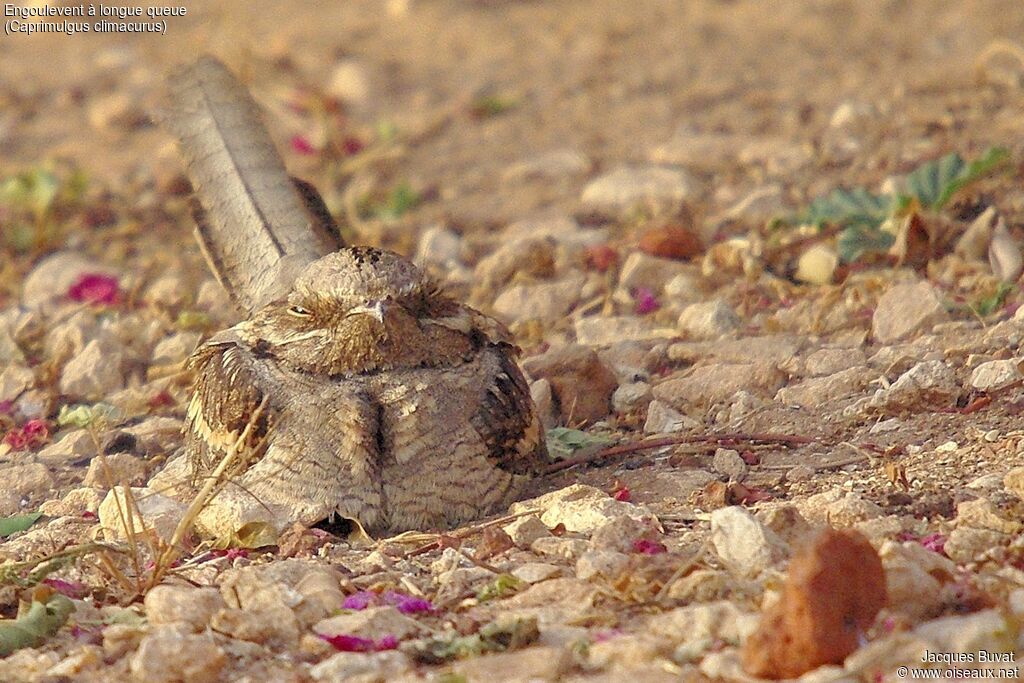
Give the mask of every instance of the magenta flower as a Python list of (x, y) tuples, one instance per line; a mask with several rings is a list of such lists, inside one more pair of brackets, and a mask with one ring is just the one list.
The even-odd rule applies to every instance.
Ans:
[(363, 610), (372, 604), (376, 603), (378, 597), (377, 594), (370, 591), (360, 591), (352, 595), (346, 597), (343, 601), (342, 608), (353, 610)]
[(85, 584), (78, 582), (72, 582), (53, 577), (46, 577), (42, 583), (53, 588), (56, 592), (73, 599), (81, 599), (88, 595), (90, 590)]
[(109, 305), (116, 304), (120, 299), (120, 294), (118, 280), (114, 277), (97, 273), (83, 273), (68, 290), (68, 297), (74, 301)]
[(4, 437), (3, 442), (15, 450), (28, 450), (43, 445), (49, 440), (49, 427), (43, 419), (34, 419), (25, 423), (22, 427), (9, 430)]
[(299, 154), (308, 156), (317, 154), (317, 150), (309, 140), (308, 138), (302, 135), (293, 135), (290, 141), (290, 145), (293, 151)]
[(643, 538), (633, 541), (632, 548), (634, 552), (642, 554), (651, 555), (661, 554), (667, 552), (667, 547), (660, 542)]
[(396, 591), (388, 591), (382, 596), (385, 603), (396, 607), (402, 614), (412, 614), (417, 613), (432, 612), (434, 608), (430, 601), (401, 593)]
[(320, 638), (333, 646), (336, 650), (344, 652), (373, 652), (396, 649), (398, 645), (398, 639), (392, 635), (388, 635), (377, 641), (352, 635), (342, 634), (331, 635), (319, 634)]
[(653, 312), (659, 309), (660, 305), (653, 291), (648, 288), (640, 287), (633, 290), (633, 297), (635, 304), (635, 312), (642, 315)]
[(946, 542), (946, 536), (938, 533), (935, 533), (922, 537), (919, 541), (923, 547), (934, 552), (945, 555), (944, 547)]

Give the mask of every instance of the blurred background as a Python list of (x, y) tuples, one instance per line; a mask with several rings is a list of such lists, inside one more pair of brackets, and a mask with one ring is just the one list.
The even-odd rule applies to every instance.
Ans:
[[(135, 210), (154, 202), (151, 191), (179, 191), (180, 163), (169, 138), (150, 117), (158, 109), (167, 71), (207, 51), (224, 59), (251, 87), (292, 170), (318, 184), (334, 213), (384, 219), (346, 229), (368, 232), (360, 237), (411, 251), (419, 227), (443, 220), (463, 234), (545, 211), (580, 212), (580, 189), (598, 173), (622, 164), (666, 164), (684, 168), (698, 183), (687, 204), (698, 217), (716, 216), (760, 186), (778, 187), (772, 209), (797, 206), (839, 184), (875, 184), (953, 148), (968, 156), (995, 144), (1021, 148), (1024, 65), (1024, 9), (1015, 0), (936, 3), (925, 0), (817, 0), (804, 2), (617, 0), (350, 0), (343, 3), (189, 1), (185, 17), (167, 17), (167, 34), (5, 35), (0, 40), (0, 177), (55, 163), (74, 168), (92, 191), (127, 196)], [(6, 250), (26, 244), (4, 225)]]

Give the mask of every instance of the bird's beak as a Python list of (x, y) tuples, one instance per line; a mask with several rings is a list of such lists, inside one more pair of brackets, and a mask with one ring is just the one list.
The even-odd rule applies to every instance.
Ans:
[(384, 323), (384, 315), (387, 307), (383, 301), (375, 301), (368, 305), (356, 307), (350, 310), (349, 314), (366, 314), (371, 316), (383, 325)]

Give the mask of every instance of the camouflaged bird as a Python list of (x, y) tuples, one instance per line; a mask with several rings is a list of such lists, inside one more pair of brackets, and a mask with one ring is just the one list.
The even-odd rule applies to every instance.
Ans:
[[(179, 137), (201, 205), (198, 236), (211, 267), (249, 318), (208, 340), (188, 361), (196, 379), (186, 418), (186, 452), (195, 482), (208, 477), (232, 448), (237, 452), (226, 474), (231, 484), (275, 510), (286, 510), (289, 520), (310, 525), (334, 517), (354, 519), (371, 532), (447, 528), (481, 516), (510, 502), (546, 455), (542, 429), (507, 330), (496, 321), (445, 296), (420, 269), (396, 253), (368, 247), (338, 248), (340, 240), (312, 187), (290, 182), (261, 125), (246, 91), (218, 61), (207, 58), (172, 81), (170, 127)], [(270, 187), (285, 200), (261, 198), (253, 187)], [(223, 209), (225, 187), (236, 194)]]

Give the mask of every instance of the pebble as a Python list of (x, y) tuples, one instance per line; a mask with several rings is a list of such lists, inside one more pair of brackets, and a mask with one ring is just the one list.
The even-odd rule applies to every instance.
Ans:
[(644, 434), (664, 434), (688, 430), (695, 430), (701, 427), (701, 423), (675, 410), (667, 404), (658, 400), (652, 400), (648, 405), (648, 412), (643, 428)]
[(393, 606), (383, 606), (379, 607), (369, 607), (365, 609), (329, 617), (318, 622), (312, 627), (317, 634), (328, 636), (343, 634), (378, 640), (389, 635), (402, 639), (422, 632), (423, 628), (417, 621), (406, 616)]
[(509, 535), (515, 545), (520, 548), (529, 548), (537, 539), (545, 537), (551, 536), (551, 533), (547, 526), (535, 515), (526, 515), (512, 521), (503, 527), (504, 531)]
[(811, 352), (804, 360), (804, 373), (809, 376), (815, 377), (832, 375), (849, 369), (866, 365), (867, 359), (863, 350), (859, 348), (823, 348)]
[(939, 611), (943, 598), (941, 591), (943, 584), (955, 580), (957, 575), (956, 564), (949, 559), (927, 549), (918, 543), (908, 542), (900, 543), (889, 540), (883, 543), (878, 551), (885, 569), (887, 590), (890, 607), (913, 618), (919, 618), (927, 614)]
[(94, 458), (91, 462), (82, 483), (86, 486), (102, 489), (109, 489), (113, 485), (140, 485), (145, 482), (148, 472), (147, 463), (133, 455), (126, 453), (113, 453), (100, 458)]
[(180, 308), (192, 299), (192, 292), (185, 279), (173, 274), (168, 274), (160, 277), (147, 287), (143, 297), (144, 301), (163, 308), (175, 310)]
[(537, 681), (554, 681), (563, 680), (566, 674), (576, 668), (568, 647), (535, 647), (525, 649), (486, 655), (458, 661), (452, 666), (456, 680), (475, 681), (506, 681), (510, 683), (531, 683)]
[(600, 360), (595, 351), (584, 346), (570, 345), (550, 350), (543, 354), (525, 359), (522, 366), (533, 379), (547, 379), (551, 386), (564, 423), (568, 424), (571, 419), (576, 423), (590, 423), (601, 419), (609, 414), (611, 397), (618, 385), (616, 377)]
[(713, 456), (712, 466), (715, 472), (728, 477), (732, 481), (742, 481), (748, 473), (749, 467), (740, 455), (738, 451), (732, 449), (718, 448)]
[(957, 515), (956, 520), (959, 527), (967, 527), (992, 531), (1004, 534), (1016, 534), (1022, 529), (1022, 523), (1016, 519), (1008, 518), (991, 500), (984, 498), (979, 498), (960, 502), (957, 506)]
[(780, 138), (764, 137), (758, 137), (745, 144), (738, 154), (738, 159), (741, 164), (761, 167), (770, 176), (781, 177), (791, 175), (808, 165), (814, 158), (814, 151), (810, 144)]
[(214, 614), (226, 605), (218, 588), (208, 587), (195, 587), (188, 585), (163, 584), (152, 588), (146, 595), (144, 601), (147, 619), (152, 625), (170, 624), (180, 622), (186, 623), (193, 632), (201, 632), (206, 628)]
[(616, 517), (625, 516), (642, 520), (653, 519), (653, 514), (644, 506), (615, 500), (602, 490), (583, 484), (574, 484), (536, 498), (515, 503), (510, 508), (510, 513), (515, 514), (539, 508), (543, 511), (540, 518), (546, 527), (551, 528), (562, 523), (568, 532), (588, 533), (592, 532)]
[(618, 168), (598, 177), (586, 185), (581, 196), (581, 202), (587, 210), (612, 216), (623, 216), (639, 208), (647, 211), (653, 215), (671, 214), (677, 211), (684, 202), (696, 195), (698, 184), (696, 179), (683, 169), (654, 166), (634, 168)]
[(73, 400), (90, 401), (101, 400), (111, 393), (124, 387), (125, 381), (123, 370), (125, 356), (120, 350), (104, 347), (99, 340), (94, 339), (87, 344), (84, 349), (66, 364), (61, 375), (60, 390), (62, 394)]
[(877, 374), (868, 367), (860, 366), (847, 369), (825, 377), (813, 377), (792, 385), (784, 387), (777, 392), (775, 400), (788, 406), (817, 407), (826, 402), (859, 394)]
[[(930, 643), (934, 652), (949, 653), (972, 653), (977, 657), (978, 652), (995, 653), (1013, 653), (1017, 651), (1016, 640), (1017, 626), (1009, 623), (1000, 609), (987, 609), (967, 615), (946, 616), (926, 622), (914, 629), (913, 634), (920, 637)], [(967, 676), (978, 669), (969, 668), (977, 664), (967, 664), (960, 671)]]
[(656, 325), (648, 318), (636, 316), (596, 316), (581, 318), (575, 321), (574, 328), (577, 342), (582, 345), (600, 347), (627, 341), (644, 341), (673, 338), (679, 336), (674, 328)]
[(588, 550), (580, 555), (576, 562), (575, 569), (576, 577), (581, 580), (589, 580), (595, 577), (602, 577), (606, 579), (616, 579), (629, 565), (630, 558), (626, 553), (610, 550)]
[(555, 268), (553, 255), (557, 242), (554, 238), (532, 236), (527, 238), (512, 240), (504, 243), (492, 253), (478, 261), (474, 271), (474, 282), (478, 282), (480, 288), (487, 291), (496, 291), (508, 283), (517, 274), (542, 278), (552, 277)]
[(697, 277), (698, 272), (694, 266), (672, 259), (658, 257), (637, 251), (629, 254), (624, 261), (619, 274), (619, 289), (627, 295), (631, 295), (636, 289), (645, 288), (655, 293), (661, 292), (668, 282), (680, 275), (687, 275), (691, 277)]
[(809, 521), (815, 524), (830, 524), (836, 528), (849, 527), (882, 516), (884, 511), (876, 504), (854, 491), (848, 491), (842, 487), (835, 488), (815, 494), (795, 504), (800, 513)]
[(723, 215), (723, 219), (730, 220), (764, 221), (782, 213), (785, 209), (782, 186), (775, 184), (771, 184), (753, 190), (727, 209)]
[(370, 104), (374, 80), (370, 75), (367, 65), (361, 60), (355, 59), (344, 59), (335, 65), (327, 81), (326, 92), (341, 101), (359, 107), (365, 107)]
[(933, 325), (948, 320), (948, 315), (934, 287), (925, 280), (914, 284), (900, 284), (893, 286), (880, 298), (872, 319), (872, 335), (879, 343), (888, 344), (908, 338), (920, 332), (928, 330)]
[(540, 555), (564, 561), (572, 562), (587, 551), (587, 543), (583, 539), (564, 537), (549, 536), (537, 539), (530, 547), (533, 552)]
[(865, 634), (886, 602), (886, 578), (881, 560), (869, 541), (859, 532), (824, 529), (813, 537), (791, 560), (780, 599), (764, 610), (758, 629), (744, 644), (742, 654), (744, 672), (761, 678), (780, 679), (796, 678), (825, 664), (839, 665), (864, 642)]
[(563, 319), (578, 304), (586, 279), (582, 274), (575, 274), (558, 281), (533, 284), (519, 284), (510, 286), (497, 296), (493, 304), (494, 311), (501, 318), (509, 322), (535, 320), (545, 323), (555, 323)]
[(134, 99), (124, 92), (117, 92), (109, 94), (98, 96), (88, 104), (86, 113), (89, 124), (96, 130), (105, 131), (113, 130), (128, 131), (144, 125), (150, 120), (144, 109)]
[(953, 371), (944, 361), (932, 360), (918, 363), (899, 377), (888, 389), (879, 389), (870, 400), (869, 405), (875, 408), (904, 410), (922, 406), (952, 406), (960, 395), (960, 388)]
[(147, 488), (131, 488), (133, 505), (128, 503), (123, 486), (116, 486), (110, 490), (99, 507), (98, 514), (100, 525), (108, 536), (115, 540), (123, 540), (129, 537), (126, 521), (130, 524), (136, 535), (150, 531), (165, 542), (170, 541), (178, 524), (185, 513), (186, 505)]
[(153, 351), (151, 362), (156, 365), (167, 365), (181, 362), (188, 358), (198, 346), (201, 339), (200, 333), (187, 331), (173, 334), (157, 343)]
[(774, 395), (785, 381), (784, 376), (773, 363), (722, 363), (695, 367), (684, 376), (670, 379), (654, 385), (652, 391), (655, 399), (662, 401), (677, 410), (706, 405), (728, 400), (742, 389), (755, 395), (768, 396)]
[(511, 572), (513, 576), (529, 584), (537, 583), (560, 576), (562, 572), (562, 568), (553, 564), (538, 562), (526, 562), (515, 567)]
[(530, 383), (530, 394), (541, 420), (541, 422), (545, 430), (555, 427), (558, 423), (559, 416), (555, 407), (553, 391), (550, 382), (546, 379), (541, 378)]
[(183, 680), (192, 683), (214, 683), (220, 679), (221, 672), (227, 663), (227, 657), (224, 651), (216, 645), (212, 634), (208, 633), (200, 635), (182, 632), (175, 626), (166, 625), (155, 629), (143, 638), (136, 652), (131, 656), (129, 668), (135, 679), (149, 683), (178, 683)]
[(339, 652), (316, 664), (309, 669), (309, 675), (315, 681), (329, 683), (352, 680), (365, 681), (375, 681), (398, 680), (401, 675), (412, 668), (412, 662), (406, 654), (398, 651), (383, 651), (385, 652), (363, 653)]
[(979, 391), (998, 391), (1018, 382), (1024, 378), (1020, 369), (1020, 360), (996, 360), (983, 363), (975, 368), (970, 377), (970, 386)]
[(742, 577), (753, 578), (776, 563), (785, 559), (789, 553), (788, 547), (780, 537), (762, 524), (746, 510), (739, 506), (729, 506), (711, 512), (711, 542), (723, 564), (732, 572)]
[(46, 495), (56, 486), (55, 480), (45, 465), (41, 463), (26, 463), (28, 464), (11, 465), (1, 468), (4, 483), (3, 489), (14, 496), (21, 498), (35, 498)]
[(655, 163), (685, 166), (704, 171), (712, 171), (734, 160), (739, 150), (748, 139), (735, 134), (713, 133), (703, 133), (687, 128), (679, 129), (667, 142), (651, 148), (648, 155), (649, 160)]
[(994, 549), (1005, 546), (1013, 537), (1009, 535), (988, 529), (982, 529), (965, 526), (959, 526), (950, 532), (944, 545), (944, 551), (950, 559), (958, 564), (965, 564), (978, 561)]
[(13, 402), (15, 400), (35, 383), (35, 376), (31, 369), (22, 365), (16, 364), (8, 365), (3, 371), (0, 371), (0, 402), (7, 401)]
[(646, 382), (632, 382), (621, 384), (613, 393), (611, 401), (613, 410), (620, 415), (644, 408), (650, 401), (652, 396), (651, 385)]
[(421, 233), (414, 260), (420, 266), (434, 266), (444, 268), (449, 268), (461, 266), (461, 260), (462, 238), (456, 233), (448, 229), (443, 225), (434, 225), (426, 229)]
[(550, 151), (529, 159), (514, 163), (505, 170), (502, 176), (503, 180), (507, 182), (523, 180), (556, 180), (584, 175), (590, 172), (592, 165), (591, 161), (585, 154), (573, 149), (560, 149)]
[(298, 645), (300, 634), (300, 626), (294, 613), (286, 605), (273, 605), (263, 609), (245, 609), (225, 607), (217, 611), (212, 617), (210, 623), (211, 630), (237, 640), (252, 642), (269, 649), (276, 650), (294, 648)]
[(715, 340), (730, 334), (739, 329), (742, 323), (739, 317), (731, 307), (723, 301), (719, 300), (695, 303), (686, 307), (680, 315), (677, 324), (680, 331), (687, 337), (697, 340)]
[(705, 294), (700, 276), (696, 273), (681, 272), (673, 276), (664, 286), (664, 302), (666, 306), (673, 308), (682, 307), (703, 300)]
[(57, 441), (43, 448), (36, 456), (40, 461), (49, 465), (67, 465), (90, 457), (96, 454), (97, 446), (88, 430), (82, 429), (76, 429), (65, 434)]
[(27, 276), (22, 286), (22, 305), (28, 308), (35, 308), (67, 296), (68, 292), (84, 273), (91, 272), (113, 274), (110, 270), (76, 252), (66, 251), (58, 251), (40, 260)]

